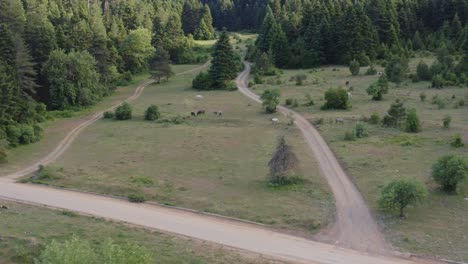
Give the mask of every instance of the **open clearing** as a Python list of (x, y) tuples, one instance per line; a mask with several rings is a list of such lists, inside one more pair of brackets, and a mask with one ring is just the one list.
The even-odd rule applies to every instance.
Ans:
[(143, 229), (107, 221), (99, 218), (81, 216), (71, 212), (50, 209), (0, 200), (1, 205), (5, 205), (10, 209), (0, 211), (0, 231), (1, 235), (0, 246), (0, 258), (2, 263), (31, 263), (40, 253), (44, 246), (53, 240), (64, 241), (74, 235), (87, 240), (95, 246), (110, 238), (117, 243), (126, 243), (130, 241), (137, 243), (145, 247), (155, 255), (155, 263), (243, 263), (274, 263), (257, 255), (244, 255), (217, 245), (196, 240)]
[[(197, 92), (189, 89), (194, 73), (173, 78), (170, 82), (147, 87), (141, 98), (133, 103), (134, 118), (130, 121), (101, 120), (84, 130), (65, 154), (50, 167), (56, 178), (42, 183), (69, 188), (122, 196), (143, 192), (147, 199), (165, 204), (189, 208), (264, 223), (278, 228), (307, 234), (314, 233), (326, 226), (333, 218), (333, 200), (325, 180), (320, 175), (315, 159), (307, 148), (299, 130), (292, 126), (287, 126), (285, 118), (280, 117), (282, 123), (276, 126), (271, 125), (271, 115), (264, 115), (260, 106), (252, 103), (237, 92)], [(281, 135), (285, 135), (294, 148), (301, 161), (304, 184), (279, 188), (270, 187), (267, 183), (267, 164)], [(206, 115), (190, 119), (185, 123), (177, 125), (143, 121), (144, 110), (151, 104), (159, 105), (164, 119), (179, 115), (188, 116), (191, 111), (206, 110)], [(223, 117), (218, 117), (211, 112), (223, 110)], [(204, 95), (203, 101), (195, 97), (199, 94)], [(176, 66), (175, 71), (182, 71)]]
[[(468, 183), (464, 183), (458, 195), (447, 195), (440, 192), (430, 178), (431, 166), (440, 156), (450, 153), (456, 153), (467, 157), (466, 148), (457, 149), (450, 147), (449, 142), (454, 135), (461, 134), (468, 142), (468, 108), (454, 108), (456, 101), (462, 98), (468, 100), (466, 88), (451, 87), (440, 90), (426, 88), (431, 84), (426, 82), (416, 83), (409, 82), (398, 87), (392, 84), (390, 91), (381, 102), (372, 102), (366, 92), (367, 87), (379, 77), (362, 75), (366, 68), (362, 68), (360, 76), (352, 77), (347, 67), (329, 66), (312, 71), (308, 70), (286, 71), (279, 77), (265, 77), (266, 84), (254, 86), (254, 91), (260, 94), (264, 89), (271, 87), (280, 87), (282, 94), (281, 104), (288, 98), (297, 98), (301, 104), (305, 103), (305, 95), (309, 92), (315, 102), (315, 106), (311, 107), (300, 106), (294, 109), (313, 122), (323, 117), (324, 124), (318, 126), (321, 133), (327, 140), (334, 151), (343, 162), (350, 175), (376, 214), (389, 242), (401, 250), (430, 255), (436, 255), (444, 258), (468, 261), (468, 255), (468, 203), (464, 198), (468, 196)], [(343, 141), (344, 131), (350, 131), (362, 116), (369, 116), (376, 111), (382, 118), (396, 97), (402, 99), (407, 108), (416, 108), (423, 123), (423, 132), (418, 134), (410, 134), (395, 130), (368, 125), (370, 137), (352, 142)], [(425, 204), (416, 208), (407, 208), (408, 219), (402, 221), (392, 215), (385, 214), (377, 210), (376, 201), (382, 187), (391, 180), (400, 177), (408, 177), (417, 179), (426, 184), (430, 190), (430, 194)], [(352, 109), (345, 111), (321, 111), (320, 107), (323, 103), (324, 91), (331, 87), (345, 87), (346, 81), (350, 81), (350, 86), (354, 87), (352, 94)], [(446, 108), (439, 110), (436, 105), (431, 105), (431, 98), (438, 93), (446, 101)], [(308, 76), (303, 86), (296, 86), (291, 77), (302, 73)], [(442, 120), (447, 114), (452, 116), (452, 129), (442, 129)], [(410, 65), (411, 71), (414, 72), (419, 59), (412, 59)], [(335, 118), (344, 118), (346, 121), (344, 125), (334, 123)], [(421, 102), (419, 96), (423, 91), (427, 97), (426, 102)]]

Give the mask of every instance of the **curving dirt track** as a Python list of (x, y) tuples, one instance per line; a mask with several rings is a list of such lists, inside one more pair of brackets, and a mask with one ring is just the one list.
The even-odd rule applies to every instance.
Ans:
[[(333, 227), (320, 237), (327, 241), (345, 247), (357, 250), (384, 254), (388, 253), (389, 248), (382, 235), (361, 194), (342, 168), (335, 156), (319, 133), (306, 119), (296, 112), (281, 106), (277, 110), (285, 115), (291, 115), (295, 119), (295, 123), (302, 132), (308, 144), (319, 162), (322, 174), (325, 176), (334, 195), (335, 199), (337, 214), (337, 221)], [(247, 88), (248, 79), (250, 72), (250, 64), (245, 63), (245, 70), (240, 74), (236, 80), (239, 91), (256, 102), (261, 103), (259, 96)]]
[[(81, 131), (98, 120), (102, 118), (103, 113), (106, 111), (111, 111), (121, 104), (119, 103), (104, 111), (101, 111), (93, 115), (88, 119), (78, 125), (69, 132), (65, 137), (57, 146), (54, 150), (40, 160), (19, 171), (8, 175), (3, 178), (13, 179), (12, 180), (20, 178), (30, 174), (36, 171), (40, 165), (46, 165), (51, 163), (58, 159), (65, 151), (71, 144)], [(125, 101), (131, 102), (139, 98), (143, 92), (146, 87), (154, 82), (154, 80), (147, 80), (142, 83), (136, 88), (134, 93)], [(211, 63), (209, 61), (204, 64), (198, 67), (176, 74), (176, 76), (190, 73), (195, 72), (202, 69), (207, 67)]]
[[(82, 130), (101, 117), (102, 111), (79, 125), (66, 136), (55, 150), (40, 161), (25, 169), (0, 179), (0, 199), (9, 200), (60, 209), (68, 210), (87, 215), (98, 217), (203, 240), (223, 245), (228, 247), (260, 254), (267, 258), (297, 263), (334, 264), (405, 264), (428, 263), (409, 259), (397, 258), (380, 254), (372, 255), (355, 250), (346, 249), (340, 246), (335, 246), (268, 230), (261, 226), (191, 211), (149, 204), (138, 204), (130, 203), (124, 199), (36, 185), (14, 183), (13, 180), (36, 170), (38, 165), (52, 162), (62, 154)], [(313, 148), (321, 164), (323, 172), (328, 178), (334, 191), (344, 191), (343, 195), (336, 195), (339, 213), (336, 234), (340, 240), (338, 244), (368, 251), (376, 251), (387, 248), (360, 195), (346, 176), (323, 140), (308, 122), (295, 113), (296, 122)], [(247, 89), (245, 83), (251, 67), (246, 64), (246, 70), (236, 79), (241, 92), (258, 101), (258, 97)], [(139, 86), (129, 101), (135, 100), (152, 81), (147, 81)], [(291, 113), (287, 108), (281, 108), (282, 113)], [(199, 67), (178, 75), (198, 70)], [(342, 199), (350, 199), (342, 205)], [(348, 217), (350, 221), (344, 221), (343, 217)], [(380, 243), (370, 247), (371, 243)], [(363, 219), (363, 224), (356, 224)], [(348, 210), (342, 206), (349, 206)], [(356, 227), (356, 230), (349, 229)]]

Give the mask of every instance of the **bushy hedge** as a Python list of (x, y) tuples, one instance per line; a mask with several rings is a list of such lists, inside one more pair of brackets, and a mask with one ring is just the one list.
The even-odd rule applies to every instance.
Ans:
[(130, 105), (128, 103), (124, 102), (123, 104), (118, 107), (117, 108), (115, 111), (115, 119), (118, 120), (128, 120), (132, 118), (132, 109)]

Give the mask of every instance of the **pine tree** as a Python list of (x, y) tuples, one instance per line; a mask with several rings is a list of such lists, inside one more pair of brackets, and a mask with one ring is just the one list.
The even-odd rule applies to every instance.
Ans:
[(210, 40), (215, 38), (215, 34), (214, 29), (212, 25), (212, 19), (211, 12), (208, 6), (206, 4), (203, 9), (203, 14), (200, 21), (198, 26), (195, 30), (194, 35), (194, 39), (201, 40)]
[(225, 28), (220, 35), (218, 40), (214, 47), (212, 55), (213, 58), (211, 62), (211, 66), (209, 72), (210, 76), (213, 81), (214, 88), (218, 89), (222, 89), (226, 88), (227, 82), (235, 78), (237, 70), (237, 64), (235, 60), (234, 52), (231, 45), (229, 41), (230, 38)]
[(267, 7), (266, 15), (263, 22), (259, 35), (256, 42), (256, 45), (260, 53), (267, 52), (269, 52), (272, 48), (272, 43), (273, 41), (271, 31), (277, 26), (276, 23), (272, 9), (269, 7)]
[(173, 73), (170, 64), (170, 58), (169, 53), (162, 48), (158, 48), (155, 53), (150, 59), (149, 63), (149, 67), (152, 78), (158, 81), (158, 84), (161, 80), (161, 78), (165, 77), (167, 81), (168, 79), (169, 81), (169, 77), (173, 75)]
[(273, 53), (275, 66), (279, 68), (282, 68), (286, 66), (289, 60), (289, 53), (288, 42), (286, 36), (281, 27), (281, 25), (277, 24), (275, 24), (271, 34), (273, 35), (272, 40), (272, 51)]

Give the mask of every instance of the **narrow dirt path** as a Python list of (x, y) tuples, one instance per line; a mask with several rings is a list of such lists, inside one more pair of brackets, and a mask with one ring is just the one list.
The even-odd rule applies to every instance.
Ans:
[[(98, 120), (102, 118), (104, 111), (112, 111), (123, 102), (119, 102), (119, 103), (106, 110), (98, 112), (94, 114), (90, 117), (72, 129), (65, 137), (57, 146), (54, 150), (41, 159), (21, 170), (8, 175), (4, 177), (13, 180), (23, 177), (32, 173), (36, 171), (40, 165), (47, 165), (53, 162), (59, 158), (68, 148), (80, 133), (84, 129)], [(131, 96), (124, 101), (128, 102), (132, 102), (139, 98), (147, 86), (155, 82), (154, 80), (146, 80), (138, 86), (132, 96)], [(204, 64), (198, 67), (176, 74), (176, 76), (180, 75), (187, 74), (206, 68), (210, 64), (210, 60)]]
[[(319, 162), (322, 174), (325, 176), (334, 195), (336, 203), (337, 216), (337, 220), (333, 228), (322, 235), (323, 239), (329, 242), (345, 247), (363, 251), (385, 254), (388, 252), (389, 248), (382, 235), (361, 194), (342, 168), (337, 159), (325, 141), (319, 133), (306, 119), (296, 112), (281, 106), (277, 109), (284, 115), (290, 115), (294, 117), (296, 125), (302, 132), (308, 144)], [(236, 80), (237, 85), (241, 93), (261, 104), (260, 96), (248, 89), (247, 85), (250, 72), (250, 64), (245, 63), (245, 69)]]

